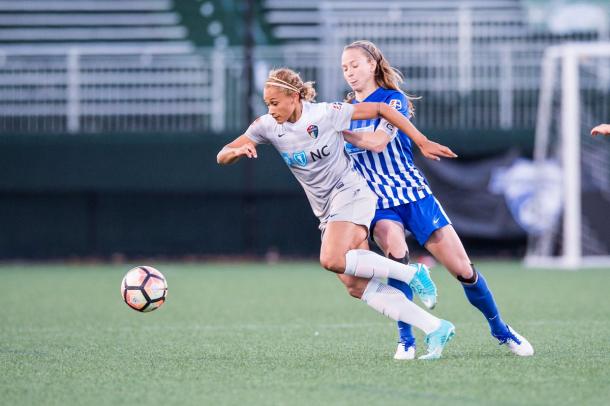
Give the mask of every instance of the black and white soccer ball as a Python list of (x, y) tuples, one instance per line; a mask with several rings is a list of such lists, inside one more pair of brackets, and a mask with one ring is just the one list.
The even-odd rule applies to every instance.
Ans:
[(161, 272), (154, 268), (149, 266), (138, 266), (128, 271), (121, 283), (121, 294), (126, 304), (133, 309), (142, 312), (149, 312), (157, 309), (162, 306), (165, 301), (167, 293), (167, 283), (165, 278)]

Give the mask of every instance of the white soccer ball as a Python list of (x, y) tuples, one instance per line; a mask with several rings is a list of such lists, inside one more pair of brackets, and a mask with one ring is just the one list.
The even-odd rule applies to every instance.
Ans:
[(165, 278), (161, 272), (154, 268), (149, 266), (138, 266), (128, 271), (121, 283), (121, 294), (126, 304), (133, 309), (142, 312), (149, 312), (158, 309), (165, 301), (167, 293), (167, 283)]

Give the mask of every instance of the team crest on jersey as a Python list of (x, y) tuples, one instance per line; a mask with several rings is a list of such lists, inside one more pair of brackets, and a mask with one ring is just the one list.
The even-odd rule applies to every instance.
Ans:
[(389, 105), (397, 110), (401, 110), (402, 108), (402, 104), (400, 100), (398, 99), (392, 99), (389, 104)]
[(318, 135), (318, 128), (317, 126), (312, 124), (307, 127), (307, 132), (313, 139), (317, 139)]

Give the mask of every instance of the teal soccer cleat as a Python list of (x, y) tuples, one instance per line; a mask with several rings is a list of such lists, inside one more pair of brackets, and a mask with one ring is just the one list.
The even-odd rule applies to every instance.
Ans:
[(419, 297), (424, 306), (429, 309), (433, 309), (437, 302), (437, 288), (430, 276), (430, 272), (426, 265), (418, 263), (416, 264), (410, 264), (409, 266), (416, 268), (416, 272), (409, 284), (411, 288)]
[(418, 358), (422, 360), (430, 360), (439, 359), (446, 344), (452, 339), (455, 334), (455, 326), (450, 322), (445, 320), (441, 320), (441, 325), (434, 331), (426, 336), (425, 341), (428, 346), (428, 353)]

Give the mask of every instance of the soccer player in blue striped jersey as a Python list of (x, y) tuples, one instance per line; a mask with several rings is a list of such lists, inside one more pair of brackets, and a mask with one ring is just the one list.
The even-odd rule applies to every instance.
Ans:
[[(384, 119), (375, 118), (353, 121), (349, 131), (344, 132), (346, 152), (352, 157), (355, 167), (363, 176), (378, 198), (377, 209), (370, 228), (374, 239), (387, 257), (408, 264), (408, 249), (405, 239), (405, 229), (412, 233), (419, 243), (429, 251), (462, 285), (468, 301), (483, 314), (488, 322), (492, 335), (518, 356), (533, 356), (534, 350), (530, 343), (502, 320), (493, 296), (482, 274), (475, 269), (449, 219), (440, 204), (436, 199), (423, 175), (414, 164), (411, 140), (401, 131)], [(391, 66), (378, 47), (370, 41), (357, 41), (345, 47), (342, 56), (342, 67), (345, 79), (352, 90), (346, 101), (356, 105), (361, 102), (381, 102), (389, 104), (409, 119), (412, 112), (412, 104), (409, 97), (399, 88), (403, 80), (401, 73)], [(410, 325), (398, 321), (399, 343), (394, 359), (413, 359), (415, 355), (415, 342)], [(389, 279), (388, 284), (400, 290), (410, 299), (414, 296), (408, 285), (396, 280)], [(352, 282), (349, 276), (340, 275), (348, 290)]]

